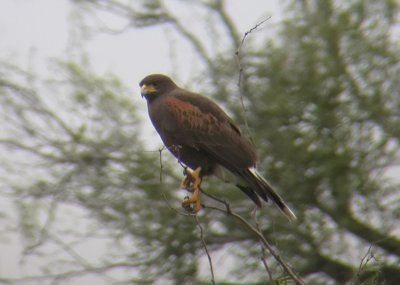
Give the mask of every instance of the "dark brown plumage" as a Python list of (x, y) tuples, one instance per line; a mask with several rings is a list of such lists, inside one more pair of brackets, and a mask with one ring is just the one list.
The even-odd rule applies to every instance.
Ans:
[(204, 96), (179, 88), (169, 77), (159, 74), (155, 74), (145, 77), (139, 84), (142, 91), (142, 95), (147, 100), (150, 119), (165, 145), (178, 160), (194, 170), (201, 166), (200, 176), (215, 175), (225, 181), (234, 183), (259, 206), (261, 205), (260, 197), (267, 202), (269, 198), (276, 204), (289, 219), (295, 219), (295, 215), (261, 175), (256, 170), (256, 154), (253, 146), (247, 138), (242, 135), (239, 129), (232, 120), (216, 103)]

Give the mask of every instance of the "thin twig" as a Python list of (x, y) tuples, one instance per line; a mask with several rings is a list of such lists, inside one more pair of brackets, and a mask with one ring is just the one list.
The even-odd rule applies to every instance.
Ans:
[(256, 25), (246, 32), (245, 32), (241, 42), (241, 46), (240, 44), (239, 49), (239, 51), (241, 47), (244, 43), (247, 37), (248, 36), (253, 32), (256, 30), (267, 21), (272, 17), (270, 16), (268, 16), (268, 17), (256, 24)]
[(162, 180), (163, 176), (162, 177), (163, 173), (163, 167), (162, 156), (162, 152), (165, 148), (165, 146), (161, 147), (163, 148), (159, 148), (159, 156), (160, 168), (160, 172), (159, 176), (160, 182), (161, 183), (163, 182), (163, 178)]
[(361, 275), (364, 269), (367, 265), (372, 259), (375, 260), (375, 257), (373, 252), (372, 251), (373, 245), (370, 245), (366, 253), (361, 260), (357, 273), (353, 280), (352, 284), (357, 284), (357, 280), (359, 280), (361, 279)]
[[(180, 211), (172, 206), (169, 202), (163, 190), (162, 195), (166, 202), (169, 207), (170, 208), (177, 213), (181, 215), (188, 216), (193, 216), (200, 231), (200, 237), (202, 244), (207, 256), (209, 264), (211, 276), (211, 284), (216, 285), (214, 272), (213, 265), (210, 253), (209, 253), (207, 245), (204, 238), (204, 232), (203, 228), (199, 222), (197, 214), (193, 213), (192, 213)], [(187, 170), (186, 166), (181, 165), (184, 167), (184, 175), (187, 175)], [(161, 163), (161, 153), (162, 149), (160, 149), (160, 165)]]
[[(305, 285), (305, 283), (291, 268), (283, 259), (279, 254), (267, 240), (263, 234), (252, 225), (244, 218), (240, 215), (232, 211), (230, 207), (229, 203), (224, 200), (218, 199), (214, 199), (217, 201), (225, 205), (225, 209), (220, 208), (212, 206), (203, 206), (206, 208), (219, 211), (227, 214), (232, 216), (241, 222), (251, 232), (256, 235), (261, 242), (270, 253), (281, 266), (284, 270), (296, 283), (301, 285)], [(213, 195), (207, 194), (211, 198), (215, 197)]]
[[(261, 250), (261, 256), (260, 258), (266, 270), (269, 277), (270, 283), (270, 284), (274, 284), (273, 279), (273, 277), (267, 262), (266, 257), (266, 252), (265, 247), (260, 239), (259, 239)], [(261, 233), (262, 233), (257, 217), (257, 208), (255, 208), (253, 215), (253, 219), (254, 219), (257, 230)]]
[(203, 228), (200, 223), (198, 219), (197, 215), (194, 216), (198, 227), (200, 230), (200, 236), (202, 244), (207, 256), (209, 264), (211, 276), (211, 284), (216, 285), (214, 273), (212, 261), (210, 254), (208, 250), (207, 245), (204, 238), (204, 232)]
[(242, 48), (248, 36), (262, 25), (272, 17), (270, 16), (265, 19), (256, 24), (256, 25), (244, 33), (243, 37), (235, 53), (239, 70), (238, 82), (237, 84), (239, 88), (240, 97), (240, 101), (242, 106), (243, 112), (242, 114), (245, 125), (247, 131), (249, 136), (250, 136), (250, 131), (247, 120), (247, 109), (244, 103), (245, 86), (244, 85), (244, 69), (242, 63)]

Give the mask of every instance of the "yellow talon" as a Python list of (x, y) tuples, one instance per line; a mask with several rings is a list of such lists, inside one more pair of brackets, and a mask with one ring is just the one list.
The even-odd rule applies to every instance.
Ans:
[(196, 213), (201, 210), (201, 202), (200, 195), (201, 189), (200, 185), (201, 185), (202, 178), (200, 177), (201, 167), (197, 167), (195, 171), (193, 171), (186, 169), (186, 176), (182, 182), (181, 184), (181, 188), (188, 190), (193, 192), (191, 196), (190, 197), (186, 197), (184, 201), (183, 200), (182, 205), (186, 210), (190, 209), (192, 212)]

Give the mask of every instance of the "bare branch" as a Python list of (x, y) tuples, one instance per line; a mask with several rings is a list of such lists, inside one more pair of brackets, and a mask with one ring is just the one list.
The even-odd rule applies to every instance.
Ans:
[(203, 228), (200, 223), (197, 215), (193, 216), (195, 217), (196, 223), (200, 231), (200, 237), (202, 244), (207, 256), (210, 268), (211, 276), (211, 284), (216, 284), (215, 279), (213, 265), (211, 257), (207, 247), (207, 245), (204, 238), (204, 232)]
[(237, 84), (239, 88), (239, 94), (243, 112), (242, 111), (242, 116), (244, 121), (247, 132), (250, 138), (251, 138), (250, 133), (250, 131), (247, 119), (247, 109), (244, 103), (244, 97), (246, 92), (245, 87), (245, 80), (244, 69), (242, 61), (242, 48), (247, 38), (252, 32), (256, 30), (267, 21), (272, 17), (267, 17), (267, 18), (256, 24), (256, 25), (246, 32), (245, 32), (241, 41), (237, 48), (236, 52), (235, 53), (238, 67), (239, 71), (238, 81)]
[(165, 148), (165, 146), (164, 146), (160, 148), (159, 149), (159, 157), (160, 169), (160, 173), (159, 175), (160, 183), (164, 182), (163, 181), (163, 167), (162, 156), (162, 152)]
[(354, 284), (358, 284), (357, 280), (361, 280), (361, 275), (363, 272), (365, 268), (371, 260), (376, 260), (374, 254), (372, 250), (373, 249), (373, 245), (371, 245), (368, 249), (366, 253), (361, 260), (359, 267), (357, 271), (357, 274), (355, 275), (352, 283)]
[[(268, 265), (266, 258), (266, 252), (265, 247), (262, 242), (263, 241), (259, 240), (261, 249), (261, 256), (260, 258), (268, 274), (270, 282), (270, 284), (274, 284), (272, 274)], [(255, 208), (253, 214), (253, 218), (255, 222), (257, 230), (261, 233), (262, 232), (257, 217), (257, 208)]]
[(225, 205), (225, 209), (218, 208), (213, 206), (203, 206), (206, 208), (222, 212), (232, 216), (239, 221), (244, 225), (245, 225), (248, 230), (257, 236), (257, 237), (274, 258), (282, 267), (287, 274), (298, 284), (305, 285), (305, 283), (292, 269), (283, 259), (277, 251), (273, 247), (268, 241), (264, 235), (258, 229), (252, 225), (244, 218), (240, 215), (232, 211), (229, 203), (225, 201), (218, 198), (213, 198), (216, 197), (207, 193), (207, 196)]

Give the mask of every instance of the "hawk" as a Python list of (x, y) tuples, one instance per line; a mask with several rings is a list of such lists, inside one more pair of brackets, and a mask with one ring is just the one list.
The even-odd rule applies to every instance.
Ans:
[(185, 189), (191, 190), (193, 193), (191, 197), (183, 201), (183, 206), (190, 207), (196, 214), (201, 208), (200, 198), (202, 178), (206, 176), (214, 175), (226, 182), (232, 182), (249, 197), (257, 206), (261, 207), (261, 199), (265, 201), (272, 200), (285, 215), (291, 220), (297, 219), (295, 215), (282, 199), (256, 169), (256, 162), (257, 158), (253, 144), (244, 136), (232, 120), (217, 104), (207, 97), (186, 90), (179, 87), (167, 76), (160, 74), (153, 74), (144, 78), (139, 84), (141, 88), (141, 94), (147, 101), (148, 112), (151, 120), (167, 149), (182, 163), (193, 170), (186, 171), (186, 176), (181, 185)]

